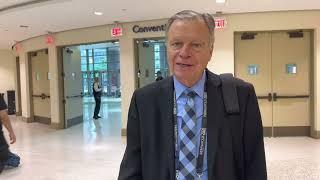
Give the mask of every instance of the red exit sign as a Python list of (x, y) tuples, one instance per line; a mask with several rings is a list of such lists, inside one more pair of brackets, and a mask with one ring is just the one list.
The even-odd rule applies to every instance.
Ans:
[(122, 36), (122, 28), (120, 27), (116, 27), (111, 29), (111, 33), (112, 37), (117, 37)]
[(214, 19), (215, 21), (215, 29), (224, 29), (225, 28), (227, 23), (225, 18), (216, 18)]
[(54, 44), (54, 37), (51, 35), (47, 35), (45, 38), (45, 40), (46, 44), (51, 45), (49, 44)]

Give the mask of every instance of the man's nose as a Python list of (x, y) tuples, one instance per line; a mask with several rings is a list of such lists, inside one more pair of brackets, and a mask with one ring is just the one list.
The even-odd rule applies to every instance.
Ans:
[(187, 58), (191, 56), (191, 48), (189, 46), (185, 45), (180, 49), (179, 54), (179, 56), (183, 58)]

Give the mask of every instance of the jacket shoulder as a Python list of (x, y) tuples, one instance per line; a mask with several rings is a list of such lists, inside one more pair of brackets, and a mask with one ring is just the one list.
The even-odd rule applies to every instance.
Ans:
[(241, 79), (233, 76), (232, 74), (224, 75), (218, 75), (214, 73), (210, 72), (212, 71), (207, 71), (209, 80), (215, 84), (215, 85), (219, 86), (223, 83), (221, 83), (222, 76), (226, 77), (223, 79), (226, 79), (236, 87), (242, 89), (249, 89), (253, 88), (253, 86), (252, 84)]

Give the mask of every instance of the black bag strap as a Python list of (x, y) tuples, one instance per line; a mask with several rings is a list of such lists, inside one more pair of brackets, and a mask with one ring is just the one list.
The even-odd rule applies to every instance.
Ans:
[(231, 73), (223, 73), (225, 74), (220, 74), (220, 78), (222, 83), (222, 91), (225, 108), (227, 113), (230, 114), (236, 114), (240, 113), (240, 109), (239, 106), (237, 93), (236, 86), (236, 80)]

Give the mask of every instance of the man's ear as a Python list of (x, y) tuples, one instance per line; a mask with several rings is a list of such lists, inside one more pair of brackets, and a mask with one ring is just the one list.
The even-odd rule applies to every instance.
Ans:
[(210, 57), (209, 62), (212, 58), (213, 54), (214, 51), (213, 46), (210, 51)]

